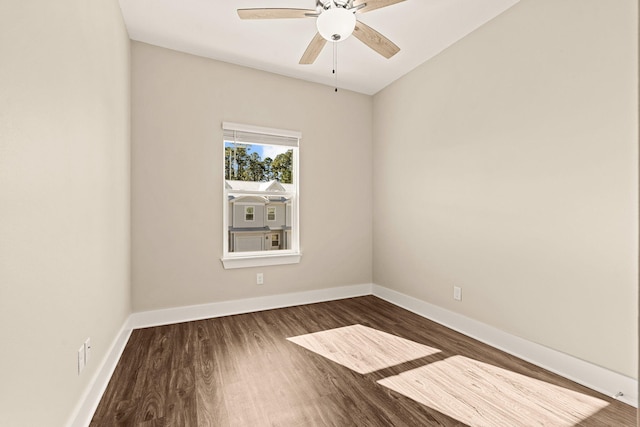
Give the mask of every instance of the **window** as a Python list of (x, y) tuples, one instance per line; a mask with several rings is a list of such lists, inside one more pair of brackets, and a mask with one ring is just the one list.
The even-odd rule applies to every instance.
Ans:
[(245, 212), (245, 221), (248, 222), (253, 222), (254, 220), (254, 212), (255, 208), (252, 206), (245, 206), (244, 210)]
[(222, 261), (225, 268), (231, 268), (296, 263), (300, 260), (298, 208), (299, 203), (298, 168), (299, 132), (273, 129), (235, 123), (223, 122), (223, 136), (224, 164), (223, 171), (223, 222), (224, 236)]
[(272, 206), (268, 207), (267, 208), (267, 221), (271, 221), (270, 222), (276, 221), (276, 207)]

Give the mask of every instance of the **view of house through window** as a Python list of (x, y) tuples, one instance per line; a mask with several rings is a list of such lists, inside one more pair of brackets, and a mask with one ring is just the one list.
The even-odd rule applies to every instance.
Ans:
[(264, 143), (259, 137), (254, 138), (261, 142), (251, 142), (251, 135), (245, 133), (240, 143), (235, 138), (236, 133), (225, 132), (224, 147), (224, 185), (227, 204), (225, 208), (225, 227), (227, 231), (225, 249), (225, 254), (232, 257), (234, 253), (244, 253), (270, 251), (288, 251), (298, 248), (294, 233), (296, 209), (297, 186), (295, 182), (295, 156), (297, 156), (297, 146)]

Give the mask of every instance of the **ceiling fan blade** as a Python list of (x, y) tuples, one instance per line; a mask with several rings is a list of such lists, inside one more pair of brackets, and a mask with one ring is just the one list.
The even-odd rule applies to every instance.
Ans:
[(355, 8), (356, 7), (363, 4), (367, 4), (358, 10), (359, 13), (363, 13), (371, 11), (377, 9), (389, 6), (406, 0), (355, 0), (353, 4)]
[(313, 64), (324, 47), (327, 41), (318, 33), (316, 34), (308, 46), (300, 60), (299, 64)]
[(400, 51), (400, 48), (388, 39), (378, 32), (360, 21), (357, 20), (353, 35), (369, 47), (383, 56), (388, 59), (390, 58)]
[(304, 18), (308, 17), (307, 14), (316, 14), (317, 10), (310, 9), (276, 8), (254, 8), (252, 9), (238, 9), (237, 12), (241, 19), (276, 19), (299, 18)]

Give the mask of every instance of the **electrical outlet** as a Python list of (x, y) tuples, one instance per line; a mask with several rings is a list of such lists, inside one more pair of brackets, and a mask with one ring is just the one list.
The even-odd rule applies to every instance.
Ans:
[(91, 339), (90, 337), (86, 339), (84, 343), (84, 351), (85, 365), (88, 364), (89, 361), (91, 357)]
[(454, 300), (461, 301), (462, 298), (461, 293), (461, 288), (456, 286), (454, 286), (454, 291), (453, 296)]
[(84, 344), (78, 349), (77, 354), (77, 359), (78, 375), (81, 373), (85, 366), (85, 349)]
[(263, 273), (257, 273), (256, 279), (256, 283), (259, 285), (265, 284), (264, 283), (264, 278)]

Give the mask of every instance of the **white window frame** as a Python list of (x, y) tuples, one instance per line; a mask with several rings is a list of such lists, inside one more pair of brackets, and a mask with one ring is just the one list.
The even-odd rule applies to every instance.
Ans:
[[(268, 145), (281, 145), (291, 147), (293, 151), (292, 168), (293, 191), (289, 193), (277, 193), (291, 198), (292, 213), (291, 224), (291, 249), (270, 250), (255, 252), (229, 252), (229, 193), (239, 193), (229, 189), (225, 186), (226, 181), (224, 175), (224, 155), (222, 156), (223, 216), (223, 256), (221, 260), (225, 269), (245, 268), (299, 263), (301, 256), (299, 237), (300, 233), (299, 208), (299, 142), (302, 136), (300, 132), (296, 131), (277, 129), (230, 122), (223, 122), (222, 152), (224, 153), (225, 134), (232, 132), (244, 138), (251, 138), (244, 143)], [(263, 196), (268, 193), (250, 193), (254, 195)], [(278, 143), (280, 138), (283, 143)]]

